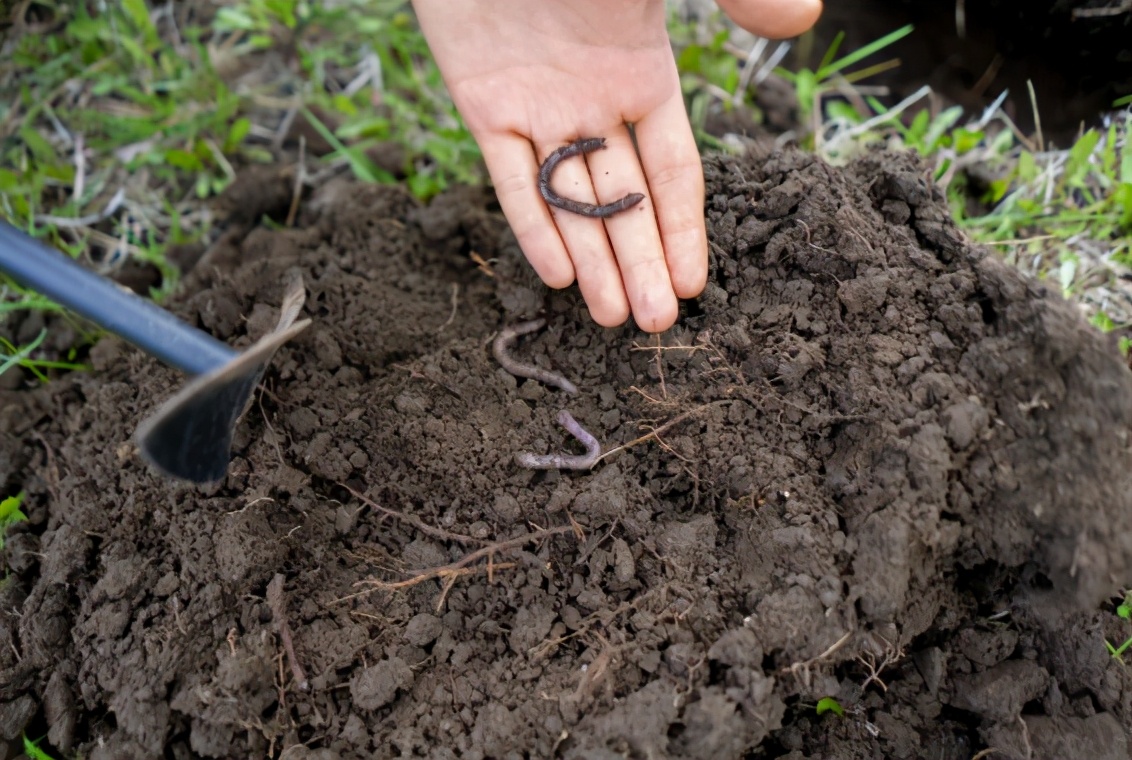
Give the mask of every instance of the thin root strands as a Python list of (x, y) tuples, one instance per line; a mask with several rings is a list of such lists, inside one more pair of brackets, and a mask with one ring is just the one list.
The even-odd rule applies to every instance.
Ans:
[(550, 187), (551, 177), (558, 164), (568, 158), (605, 148), (605, 138), (583, 138), (552, 152), (539, 168), (538, 185), (541, 196), (548, 205), (590, 218), (606, 218), (635, 206), (645, 198), (642, 193), (631, 193), (620, 199), (607, 204), (598, 205), (572, 200), (559, 195)]
[(276, 623), (278, 632), (289, 662), (296, 685), (301, 691), (306, 692), (310, 690), (309, 682), (301, 665), (296, 656), (291, 632), (286, 617), (286, 605), (284, 593), (285, 577), (281, 574), (276, 574), (268, 585), (266, 591), (266, 599)]
[(515, 461), (520, 466), (528, 469), (551, 470), (589, 470), (601, 459), (601, 444), (573, 418), (568, 411), (562, 410), (557, 417), (557, 421), (586, 448), (586, 453), (582, 455), (555, 454), (541, 455), (526, 452), (516, 455)]
[(558, 373), (518, 361), (510, 355), (511, 348), (518, 337), (541, 329), (547, 323), (542, 318), (507, 327), (501, 330), (493, 343), (493, 355), (502, 367), (511, 374), (520, 377), (536, 380), (547, 385), (559, 388), (570, 394), (576, 394), (578, 389), (574, 384)]

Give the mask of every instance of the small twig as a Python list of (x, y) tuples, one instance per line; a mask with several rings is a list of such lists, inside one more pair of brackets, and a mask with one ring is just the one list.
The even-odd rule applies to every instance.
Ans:
[(662, 397), (667, 400), (668, 396), (665, 379), (663, 364), (662, 338), (659, 332), (656, 336), (656, 344), (655, 348), (656, 352), (655, 360), (656, 364), (659, 382)]
[(477, 265), (477, 269), (490, 278), (494, 278), (495, 274), (491, 266), (492, 263), (496, 261), (496, 259), (486, 260), (478, 253), (472, 250), (469, 254), (469, 258)]
[(536, 380), (550, 386), (557, 387), (571, 394), (577, 394), (577, 387), (563, 376), (555, 372), (520, 362), (510, 355), (511, 347), (518, 337), (538, 330), (546, 325), (545, 319), (538, 319), (503, 328), (493, 342), (493, 354), (500, 365), (512, 375)]
[(119, 188), (101, 211), (93, 214), (75, 218), (57, 216), (45, 214), (38, 214), (34, 217), (36, 222), (42, 224), (50, 224), (60, 228), (79, 228), (94, 225), (112, 216), (125, 202), (126, 192), (124, 188)]
[(74, 148), (75, 177), (73, 183), (72, 197), (77, 208), (81, 206), (81, 201), (85, 188), (86, 163), (85, 158), (85, 142), (83, 133), (75, 133), (73, 142)]
[(276, 574), (268, 585), (266, 591), (266, 597), (268, 605), (276, 622), (278, 631), (291, 666), (292, 673), (299, 689), (305, 692), (310, 690), (309, 682), (295, 654), (293, 641), (286, 617), (286, 608), (283, 590), (285, 579), (282, 574)]
[(452, 533), (443, 529), (431, 526), (425, 523), (418, 518), (380, 505), (344, 483), (338, 484), (367, 506), (377, 511), (406, 523), (428, 536), (442, 540), (465, 544), (473, 543), (484, 544), (483, 540), (464, 535)]
[(286, 109), (282, 118), (271, 139), (271, 147), (273, 151), (277, 151), (281, 150), (284, 143), (299, 112), (299, 107), (296, 105), (290, 105)]
[[(358, 581), (355, 586), (370, 586), (365, 590), (339, 599), (340, 602), (362, 596), (376, 590), (394, 590), (411, 587), (432, 579), (443, 578), (442, 592), (436, 609), (440, 609), (447, 594), (459, 577), (490, 568), (491, 572), (514, 567), (516, 563), (494, 563), (494, 554), (519, 547), (552, 536), (567, 533), (577, 533), (573, 525), (544, 529), (540, 529), (506, 541), (495, 543), (472, 552), (456, 562), (416, 572), (409, 578), (403, 581), (389, 582), (372, 579)], [(489, 561), (489, 565), (478, 569), (469, 569), (468, 565), (486, 557)]]
[(455, 320), (457, 314), (459, 299), (458, 300), (459, 288), (459, 283), (452, 283), (451, 290), (451, 312), (447, 319), (436, 331), (437, 335), (441, 332)]
[(586, 453), (582, 455), (553, 454), (541, 455), (525, 452), (516, 455), (515, 460), (521, 467), (532, 469), (556, 469), (589, 470), (601, 459), (601, 444), (573, 418), (567, 410), (561, 410), (557, 417), (557, 421), (586, 448)]
[(1039, 109), (1035, 90), (1032, 79), (1027, 79), (1027, 87), (1030, 98), (1035, 125), (1035, 133), (1038, 150), (1045, 151), (1045, 145)]
[(820, 662), (830, 657), (846, 644), (852, 637), (854, 631), (848, 631), (818, 656), (802, 662), (797, 662), (779, 670), (780, 675), (788, 674), (800, 679), (805, 688), (809, 688), (811, 668)]
[(651, 430), (646, 434), (610, 450), (601, 455), (598, 459), (604, 459), (620, 451), (625, 450), (651, 439), (659, 440), (659, 434), (676, 425), (696, 415), (710, 407), (732, 402), (728, 399), (723, 399), (705, 404), (678, 415), (667, 422)]
[[(408, 580), (395, 583), (372, 580), (359, 581), (353, 586), (370, 586), (378, 588), (415, 586), (419, 583), (461, 570), (476, 561), (499, 552), (504, 552), (508, 549), (514, 549), (551, 536), (557, 536), (561, 533), (574, 533), (574, 526), (559, 526), (555, 528), (542, 528), (505, 541), (478, 549), (455, 562), (421, 571)], [(497, 570), (503, 565), (495, 564)]]
[(1030, 738), (1028, 727), (1022, 715), (1018, 715), (1017, 720), (1021, 727), (1022, 737), (1026, 751), (1026, 760), (1032, 760), (1033, 756), (1033, 747)]

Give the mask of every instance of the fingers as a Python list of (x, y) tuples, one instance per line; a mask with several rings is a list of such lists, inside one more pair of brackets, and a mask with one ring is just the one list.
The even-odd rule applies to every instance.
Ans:
[(514, 135), (492, 134), (478, 139), (498, 200), (522, 250), (540, 278), (551, 288), (565, 288), (574, 281), (575, 271), (573, 264), (548, 208), (539, 195), (537, 187), (538, 163), (530, 142), (526, 139)]
[(636, 124), (635, 129), (641, 164), (648, 179), (649, 195), (657, 210), (657, 222), (673, 291), (678, 298), (694, 298), (703, 291), (707, 280), (707, 241), (704, 211), (704, 181), (702, 164), (682, 98), (677, 94)]
[[(586, 203), (611, 203), (631, 193), (645, 193), (644, 201), (603, 221), (548, 207), (538, 191), (536, 154), (525, 139), (510, 135), (493, 135), (480, 142), (501, 206), (525, 255), (545, 283), (554, 288), (566, 287), (576, 278), (594, 321), (604, 326), (621, 325), (631, 312), (639, 328), (649, 332), (662, 332), (676, 322), (679, 298), (694, 298), (705, 287), (707, 267), (707, 246), (703, 215), (704, 186), (699, 155), (679, 98), (672, 99), (636, 126), (640, 157), (625, 126), (608, 131), (605, 149), (561, 161), (550, 180), (558, 194)], [(561, 144), (539, 146), (537, 157), (543, 160)]]
[(660, 332), (672, 326), (678, 314), (678, 303), (669, 272), (650, 185), (626, 127), (619, 127), (606, 136), (606, 149), (588, 154), (586, 159), (599, 202), (610, 203), (634, 192), (643, 192), (646, 198), (638, 204), (605, 220), (605, 226), (634, 319), (640, 328), (649, 332)]
[[(630, 309), (616, 260), (605, 227), (600, 219), (590, 218), (555, 208), (551, 213), (573, 265), (581, 292), (595, 321), (605, 327), (623, 324), (628, 317)], [(591, 204), (597, 202), (590, 172), (585, 159), (579, 156), (563, 160), (552, 173), (551, 183), (556, 192), (569, 199)], [(551, 144), (538, 147), (539, 157), (543, 160), (561, 144)], [(535, 189), (535, 196), (538, 204), (547, 205)]]
[(781, 39), (799, 35), (813, 26), (822, 12), (822, 0), (717, 0), (718, 4), (735, 23), (754, 34), (774, 39)]

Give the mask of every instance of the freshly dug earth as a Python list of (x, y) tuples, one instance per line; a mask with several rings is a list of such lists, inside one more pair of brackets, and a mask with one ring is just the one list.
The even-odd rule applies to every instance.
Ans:
[[(95, 372), (3, 399), (1, 466), (9, 490), (25, 487), (30, 520), (9, 537), (0, 605), (0, 732), (42, 736), (58, 751), (88, 757), (787, 758), (968, 758), (991, 746), (997, 758), (1128, 758), (1132, 681), (1103, 643), (1128, 636), (1105, 603), (1132, 571), (1130, 440), (1132, 378), (1114, 348), (1054, 294), (965, 244), (913, 158), (878, 153), (840, 171), (799, 152), (706, 161), (712, 281), (665, 336), (595, 327), (575, 291), (549, 292), (536, 282), (487, 192), (456, 190), (421, 208), (400, 189), (332, 183), (307, 202), (298, 230), (231, 232), (195, 267), (176, 310), (225, 340), (244, 345), (270, 328), (288, 272), (304, 273), (313, 327), (282, 350), (240, 428), (229, 479), (208, 490), (163, 482), (138, 461), (130, 432), (180, 382), (176, 375), (114, 340), (95, 348)], [(514, 454), (577, 449), (554, 419), (566, 408), (612, 451), (592, 472), (534, 472), (517, 467)], [(581, 388), (577, 397), (505, 373), (489, 350), (500, 327), (541, 316), (549, 327), (518, 342), (516, 356), (562, 372)], [(263, 179), (233, 204), (270, 212), (288, 197)], [(310, 689), (300, 690), (278, 630), (285, 618)], [(268, 604), (267, 584), (283, 575), (283, 604)], [(834, 697), (845, 714), (815, 711), (821, 698)]]

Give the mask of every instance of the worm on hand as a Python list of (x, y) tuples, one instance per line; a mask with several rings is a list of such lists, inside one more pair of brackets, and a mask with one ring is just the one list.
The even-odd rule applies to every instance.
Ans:
[(551, 175), (559, 163), (567, 158), (605, 148), (605, 138), (584, 138), (556, 150), (550, 154), (540, 168), (538, 179), (538, 185), (541, 196), (547, 204), (584, 216), (594, 218), (606, 218), (632, 207), (644, 200), (644, 195), (640, 193), (631, 193), (616, 201), (602, 205), (581, 202), (562, 197), (553, 191), (550, 186)]
[(544, 319), (537, 319), (505, 328), (500, 331), (493, 344), (493, 355), (502, 367), (511, 374), (520, 377), (533, 379), (548, 385), (559, 388), (571, 394), (577, 394), (577, 387), (563, 376), (555, 372), (532, 365), (523, 363), (513, 358), (510, 354), (511, 347), (518, 337), (541, 329), (546, 323)]
[(599, 461), (601, 454), (601, 444), (573, 418), (568, 411), (562, 410), (557, 417), (557, 422), (579, 441), (586, 449), (586, 453), (582, 455), (550, 454), (544, 456), (526, 452), (516, 455), (515, 460), (518, 465), (529, 469), (556, 470), (570, 469), (575, 470), (589, 470)]

